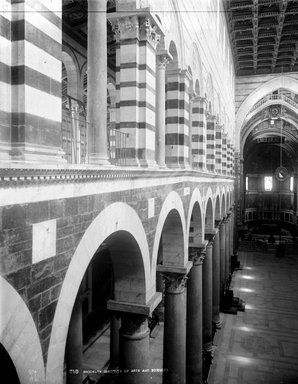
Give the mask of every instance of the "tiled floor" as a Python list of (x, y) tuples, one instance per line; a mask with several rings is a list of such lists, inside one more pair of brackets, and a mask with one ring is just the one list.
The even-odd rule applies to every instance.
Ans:
[(287, 256), (283, 258), (277, 258), (274, 254), (264, 253), (240, 252), (239, 257), (243, 269), (234, 273), (232, 287), (234, 295), (246, 301), (245, 312), (240, 312), (236, 315), (222, 315), (223, 321), (223, 326), (221, 331), (217, 333), (214, 342), (217, 346), (208, 382), (210, 384), (298, 384), (298, 255)]
[[(278, 258), (273, 254), (266, 253), (240, 252), (239, 259), (243, 269), (234, 273), (231, 287), (234, 291), (234, 295), (245, 301), (245, 312), (240, 312), (236, 315), (221, 315), (222, 323), (222, 329), (217, 333), (213, 342), (216, 346), (215, 354), (209, 377), (208, 384), (298, 384), (298, 255), (287, 256), (283, 258)], [(108, 330), (85, 354), (86, 368), (102, 369), (109, 356), (103, 351), (108, 351)], [(163, 324), (156, 327), (150, 340), (151, 368), (162, 370)], [(162, 374), (150, 372), (151, 384), (162, 384)], [(95, 360), (90, 356), (96, 356)]]

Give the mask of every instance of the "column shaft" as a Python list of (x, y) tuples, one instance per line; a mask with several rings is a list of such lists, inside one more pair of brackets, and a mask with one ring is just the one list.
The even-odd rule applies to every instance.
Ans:
[(111, 368), (118, 367), (119, 365), (119, 332), (121, 324), (121, 321), (113, 312), (111, 316), (110, 338), (110, 366)]
[(149, 334), (148, 321), (147, 317), (140, 315), (126, 313), (121, 316), (120, 343), (119, 360), (121, 372), (121, 383), (130, 384), (149, 383), (150, 378), (149, 373), (143, 372), (141, 371), (150, 368), (149, 339)]
[(219, 306), (220, 302), (220, 250), (219, 237), (219, 233), (218, 231), (214, 238), (213, 248), (212, 263), (213, 272), (212, 281), (212, 312), (213, 310), (212, 316), (212, 320), (214, 324), (215, 324), (217, 328), (220, 328), (220, 313), (219, 315), (220, 310)]
[(185, 373), (186, 351), (186, 310), (185, 287), (186, 277), (183, 275), (168, 273), (163, 275), (165, 276), (165, 311), (164, 334), (164, 341), (163, 362), (164, 366), (163, 383), (166, 384), (185, 384)]
[(200, 258), (196, 257), (193, 261), (193, 266), (189, 274), (187, 285), (187, 333), (186, 356), (187, 382), (189, 384), (198, 384), (202, 383), (202, 351), (203, 347), (202, 334), (202, 326), (203, 322), (202, 311), (202, 267), (203, 257), (201, 256)]
[(212, 248), (213, 248), (211, 243), (208, 243), (206, 251), (206, 257), (203, 266), (203, 345), (206, 352), (212, 352)]
[(225, 224), (223, 223), (221, 224), (220, 225), (220, 292), (222, 297), (223, 295), (225, 279), (225, 260), (226, 262), (225, 253), (225, 248), (226, 250), (225, 243)]
[(225, 222), (225, 282), (227, 281), (229, 277), (231, 260), (230, 255), (230, 219), (227, 219)]
[(67, 384), (82, 384), (83, 378), (83, 346), (82, 323), (82, 310), (81, 301), (80, 297), (77, 297), (74, 305), (69, 326), (68, 334), (67, 339), (66, 356), (67, 372)]
[(168, 61), (164, 55), (157, 55), (156, 80), (156, 118), (157, 140), (157, 147), (158, 149), (157, 160), (159, 167), (164, 168), (165, 166), (165, 71), (166, 65)]
[(230, 250), (230, 273), (231, 271), (231, 257), (234, 253), (234, 248), (233, 244), (234, 236), (234, 213), (232, 210), (230, 218)]
[(88, 93), (87, 97), (88, 109), (88, 151), (89, 163), (105, 165), (103, 164), (109, 164), (108, 158), (107, 147), (107, 36), (106, 1), (102, 1), (88, 0)]

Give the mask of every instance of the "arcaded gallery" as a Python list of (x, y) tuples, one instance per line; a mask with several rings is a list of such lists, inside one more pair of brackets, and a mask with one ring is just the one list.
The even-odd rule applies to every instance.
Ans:
[(298, 24), (298, 0), (0, 0), (0, 349), (1, 383), (18, 384), (298, 384)]

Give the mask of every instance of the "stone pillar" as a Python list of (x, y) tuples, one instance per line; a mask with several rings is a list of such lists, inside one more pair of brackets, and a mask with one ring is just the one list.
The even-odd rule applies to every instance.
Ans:
[(87, 74), (88, 78), (88, 88), (87, 101), (88, 113), (87, 118), (88, 124), (88, 163), (93, 164), (104, 165), (109, 164), (109, 157), (107, 152), (108, 148), (107, 141), (107, 30), (106, 7), (106, 1), (88, 0), (88, 59), (88, 70)]
[(156, 80), (156, 119), (157, 141), (157, 161), (160, 168), (166, 168), (165, 159), (165, 73), (166, 65), (168, 64), (170, 56), (167, 51), (157, 52)]
[(184, 274), (172, 273), (165, 273), (163, 274), (165, 281), (165, 310), (164, 335), (163, 368), (164, 366), (163, 381), (164, 384), (185, 384), (186, 376), (186, 371), (185, 367), (186, 359), (186, 302), (185, 293), (186, 275)]
[(220, 232), (220, 293), (222, 298), (224, 292), (225, 276), (225, 260), (226, 262), (225, 253), (226, 248), (225, 243), (225, 225), (223, 220), (219, 226)]
[(212, 280), (212, 321), (218, 330), (221, 328), (220, 313), (220, 244), (219, 233), (218, 229), (213, 239), (213, 243), (212, 266), (213, 271)]
[(193, 168), (202, 170), (206, 170), (206, 108), (206, 99), (199, 97), (194, 97), (192, 100), (191, 118), (192, 132), (191, 138), (192, 156), (192, 164)]
[(206, 257), (203, 266), (203, 345), (204, 351), (208, 353), (212, 353), (212, 252), (213, 246), (212, 242), (209, 242), (206, 248)]
[(203, 367), (202, 362), (202, 352), (203, 348), (202, 331), (203, 318), (202, 313), (203, 313), (202, 306), (202, 266), (205, 256), (205, 252), (199, 248), (192, 248), (194, 251), (190, 257), (193, 262), (193, 266), (189, 274), (187, 285), (187, 333), (186, 356), (186, 375), (188, 384), (201, 384), (202, 382)]
[(191, 77), (190, 73), (188, 71), (179, 69), (174, 69), (170, 70), (167, 70), (167, 90), (166, 113), (166, 122), (167, 126), (166, 131), (166, 163), (168, 167), (175, 168), (184, 168), (189, 166), (189, 147), (190, 149), (189, 140), (189, 85)]
[(119, 367), (119, 332), (121, 325), (121, 320), (119, 316), (113, 313), (112, 313), (111, 317), (110, 330), (110, 368), (114, 368)]
[[(50, 6), (49, 16), (45, 22), (44, 15), (40, 3), (27, 0), (20, 0), (16, 2), (1, 2), (0, 9), (1, 14), (0, 43), (1, 80), (0, 85), (0, 162), (27, 162), (31, 164), (47, 164), (66, 163), (62, 149), (61, 130), (62, 119), (61, 108), (61, 94), (62, 40), (62, 1), (55, 1), (55, 10)], [(6, 6), (9, 11), (5, 12)]]
[(67, 371), (66, 375), (67, 379), (67, 384), (82, 384), (83, 378), (83, 344), (82, 321), (82, 305), (79, 293), (75, 301), (70, 321), (68, 333), (67, 337), (66, 354), (66, 359)]
[(119, 362), (119, 367), (121, 371), (121, 383), (130, 384), (149, 383), (150, 378), (149, 373), (142, 371), (150, 368), (149, 339), (148, 317), (143, 315), (128, 313), (123, 313), (121, 316), (120, 341)]
[(208, 171), (213, 172), (215, 171), (215, 116), (211, 115), (208, 114), (207, 119), (207, 167)]
[(217, 123), (215, 127), (215, 141), (216, 145), (215, 158), (215, 169), (216, 173), (221, 174), (222, 174), (222, 130), (223, 130), (222, 126)]
[(227, 135), (228, 134), (224, 133), (222, 135), (222, 173), (225, 175), (227, 175)]
[(117, 117), (117, 127), (125, 138), (125, 146), (121, 148), (116, 148), (119, 154), (127, 166), (138, 166), (151, 167), (156, 166), (155, 156), (156, 158), (156, 47), (160, 39), (159, 28), (156, 22), (155, 16), (148, 11), (140, 16), (132, 12), (120, 18), (118, 12), (109, 15), (109, 19), (113, 26), (117, 43), (116, 58), (118, 75), (116, 77), (118, 98), (116, 106), (118, 110)]
[(228, 216), (225, 221), (225, 282), (227, 281), (229, 276), (230, 270), (231, 261), (230, 252), (230, 220), (229, 216)]
[(234, 252), (234, 212), (232, 209), (230, 217), (230, 242), (229, 240), (230, 246), (230, 273), (231, 271), (231, 256), (233, 256)]

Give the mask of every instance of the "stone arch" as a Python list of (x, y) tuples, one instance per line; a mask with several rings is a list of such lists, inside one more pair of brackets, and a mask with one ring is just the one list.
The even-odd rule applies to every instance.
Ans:
[[(182, 201), (179, 195), (173, 190), (166, 198), (163, 203), (159, 216), (157, 224), (156, 229), (153, 247), (152, 258), (152, 279), (155, 279), (156, 266), (157, 262), (158, 252), (159, 246), (162, 236), (164, 232), (166, 222), (168, 219), (167, 225), (169, 225), (170, 235), (168, 239), (174, 234), (170, 227), (171, 223), (173, 225), (174, 229), (178, 227), (181, 231), (179, 238), (184, 244), (180, 244), (179, 250), (182, 251), (183, 248), (183, 255), (174, 261), (178, 264), (176, 265), (184, 266), (188, 260), (188, 254), (187, 250), (188, 246), (188, 243), (186, 235), (186, 227), (184, 210)], [(170, 249), (173, 250), (173, 244), (170, 244)], [(152, 281), (152, 284), (155, 284), (155, 281)], [(174, 252), (177, 254), (177, 251)]]
[[(73, 256), (65, 276), (63, 283), (54, 318), (50, 340), (46, 373), (47, 381), (48, 384), (59, 384), (63, 375), (63, 369), (64, 353), (69, 323), (75, 299), (83, 277), (87, 268), (96, 252), (103, 243), (113, 244), (111, 252), (118, 252), (117, 262), (113, 264), (115, 268), (115, 288), (114, 292), (115, 300), (137, 303), (138, 304), (146, 304), (155, 291), (155, 287), (151, 289), (150, 282), (150, 262), (149, 251), (146, 234), (141, 221), (136, 212), (127, 204), (118, 202), (112, 204), (103, 210), (93, 221), (85, 232)], [(132, 263), (127, 263), (127, 257), (120, 257), (127, 244), (133, 247), (132, 252), (136, 254), (133, 260), (134, 268), (136, 265), (136, 271), (132, 271), (131, 267)], [(129, 298), (129, 292), (127, 292), (127, 287), (123, 290), (123, 283), (127, 285), (127, 278), (125, 274), (128, 274), (131, 288), (136, 292), (133, 298)], [(122, 275), (120, 269), (123, 269)]]
[(221, 199), (221, 215), (223, 218), (226, 214), (226, 195), (224, 191), (223, 191)]
[(207, 79), (206, 91), (208, 102), (209, 100), (209, 112), (213, 114), (214, 112), (214, 91), (212, 77), (210, 73), (209, 72)]
[(34, 321), (28, 308), (21, 297), (16, 291), (4, 278), (0, 277), (0, 329), (0, 342), (8, 353), (15, 367), (20, 383), (25, 384), (33, 382), (45, 383), (45, 372), (41, 346), (39, 336)]
[(230, 192), (231, 191), (227, 190), (226, 197), (226, 210), (228, 211), (230, 208)]
[(167, 67), (167, 70), (170, 70), (179, 68), (179, 58), (176, 44), (175, 43), (172, 39), (169, 45), (169, 52), (171, 55), (173, 59), (170, 62)]
[(205, 217), (205, 233), (211, 233), (214, 228), (214, 221), (213, 206), (212, 199), (213, 198), (209, 197), (206, 205), (204, 217)]
[(177, 0), (171, 0), (172, 7), (174, 11), (175, 12), (173, 12), (177, 28), (177, 36), (179, 40), (178, 42), (179, 44), (178, 46), (180, 50), (180, 59), (179, 63), (181, 65), (177, 67), (182, 68), (184, 64), (184, 46), (185, 46), (183, 42), (184, 42), (182, 29), (181, 20), (179, 16), (180, 14), (180, 12)]
[(200, 96), (201, 91), (200, 90), (200, 84), (198, 79), (196, 79), (195, 84), (194, 90), (197, 96)]
[(188, 94), (189, 92), (190, 98), (194, 93), (194, 85), (193, 72), (191, 67), (189, 65), (187, 69), (190, 76), (189, 89)]
[(240, 142), (240, 134), (242, 130), (244, 121), (247, 114), (255, 103), (262, 98), (268, 94), (280, 88), (284, 88), (296, 93), (298, 93), (298, 80), (291, 77), (285, 75), (281, 75), (261, 85), (250, 94), (242, 103), (237, 112), (236, 117), (236, 121), (235, 125), (238, 129), (237, 130), (237, 138), (236, 136), (237, 150)]
[(195, 91), (198, 97), (199, 96), (203, 95), (203, 88), (202, 90), (203, 84), (203, 76), (202, 63), (197, 44), (194, 42), (192, 46), (192, 64), (194, 71), (194, 77), (196, 80), (195, 87)]
[(216, 193), (215, 205), (214, 216), (214, 220), (218, 222), (219, 221), (221, 220), (220, 202), (220, 194), (218, 193)]
[(187, 222), (187, 232), (189, 235), (189, 246), (194, 246), (203, 243), (204, 238), (203, 235), (203, 211), (202, 207), (203, 207), (202, 197), (199, 189), (196, 187), (192, 194), (189, 206)]
[(63, 46), (62, 55), (62, 62), (64, 65), (66, 70), (68, 82), (67, 80), (67, 94), (72, 97), (78, 100), (82, 100), (83, 96), (82, 88), (80, 78), (80, 74), (79, 67), (77, 63), (77, 61), (72, 51), (67, 46)]

